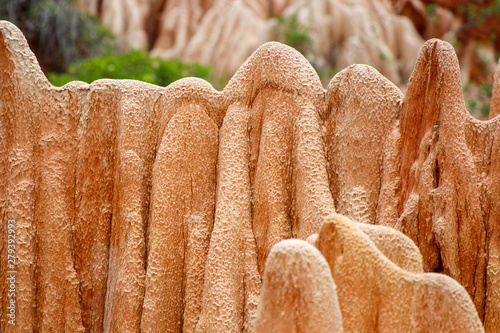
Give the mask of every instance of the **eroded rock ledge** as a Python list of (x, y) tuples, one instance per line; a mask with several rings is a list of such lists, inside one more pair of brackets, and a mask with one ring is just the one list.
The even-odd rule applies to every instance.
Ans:
[[(266, 261), (274, 245), (288, 238), (304, 239), (321, 231), (324, 217), (336, 211), (366, 225), (360, 227), (382, 253), (374, 262), (384, 266), (387, 258), (405, 269), (402, 278), (421, 272), (443, 272), (458, 281), (471, 297), (478, 314), (487, 332), (500, 331), (500, 116), (483, 122), (472, 118), (465, 109), (457, 58), (450, 44), (434, 39), (423, 45), (405, 94), (373, 68), (365, 65), (353, 65), (336, 74), (325, 91), (311, 65), (296, 51), (278, 43), (265, 43), (243, 64), (221, 93), (206, 82), (195, 78), (182, 79), (164, 88), (136, 81), (100, 80), (90, 84), (75, 81), (61, 88), (50, 86), (20, 31), (8, 22), (0, 22), (0, 212), (3, 224), (10, 218), (16, 220), (17, 290), (16, 327), (2, 320), (1, 331), (136, 332), (142, 331), (193, 332), (251, 331), (256, 317)], [(0, 280), (7, 280), (7, 228), (0, 228)], [(1, 317), (7, 316), (7, 284), (1, 283)], [(281, 272), (277, 261), (273, 268), (285, 282), (294, 271)], [(344, 330), (350, 327), (351, 319), (343, 317)], [(321, 232), (316, 243), (323, 244)], [(344, 296), (339, 292), (341, 310)], [(422, 257), (408, 238), (418, 246)]]

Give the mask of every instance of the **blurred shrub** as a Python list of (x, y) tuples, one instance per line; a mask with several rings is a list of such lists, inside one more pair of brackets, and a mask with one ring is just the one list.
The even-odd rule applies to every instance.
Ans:
[(492, 96), (493, 87), (493, 83), (491, 82), (483, 82), (479, 87), (479, 92), (485, 96), (489, 98), (493, 97)]
[(277, 18), (277, 28), (276, 26), (277, 40), (280, 42), (290, 46), (294, 48), (298, 51), (304, 55), (311, 49), (312, 41), (309, 35), (309, 28), (298, 21), (297, 13), (289, 16), (284, 16)]
[(148, 56), (146, 52), (142, 51), (132, 51), (118, 56), (112, 55), (90, 58), (69, 67), (68, 72), (63, 74), (49, 73), (48, 78), (54, 86), (61, 86), (71, 81), (77, 80), (89, 83), (101, 78), (118, 79), (131, 79), (143, 81), (161, 86), (165, 86), (179, 79), (190, 76), (197, 77), (207, 80), (219, 88), (220, 81), (215, 78), (211, 75), (212, 69), (211, 67), (195, 63), (190, 65), (179, 60), (161, 60), (163, 59)]
[(487, 3), (483, 0), (473, 1), (464, 3), (459, 6), (459, 12), (464, 15), (467, 22), (474, 25), (479, 25), (484, 23), (486, 19), (491, 17), (500, 15), (500, 0), (494, 0)]
[(464, 92), (464, 96), (466, 101), (467, 108), (472, 115), (479, 118), (487, 119), (490, 111), (490, 106), (492, 94), (493, 86), (492, 82), (486, 81), (479, 85), (472, 81), (469, 81), (463, 85)]
[(65, 71), (68, 65), (79, 61), (84, 58), (111, 53), (115, 48), (114, 37), (110, 30), (101, 25), (95, 17), (80, 12), (73, 4), (73, 0), (0, 0), (0, 19), (8, 20), (18, 26), (24, 33), (32, 49), (36, 55), (44, 71), (55, 71), (60, 72)]

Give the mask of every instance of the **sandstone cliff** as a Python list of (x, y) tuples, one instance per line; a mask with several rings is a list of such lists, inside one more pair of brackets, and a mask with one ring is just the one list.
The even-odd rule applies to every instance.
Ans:
[(122, 50), (137, 49), (146, 49), (163, 58), (181, 58), (185, 61), (196, 61), (211, 65), (215, 68), (216, 75), (229, 78), (255, 49), (267, 41), (278, 40), (294, 44), (293, 40), (287, 40), (285, 30), (291, 35), (299, 31), (306, 31), (311, 43), (300, 50), (317, 70), (339, 70), (353, 63), (364, 63), (372, 66), (397, 85), (403, 87), (412, 70), (418, 50), (426, 39), (437, 38), (453, 42), (461, 62), (462, 79), (465, 84), (470, 80), (479, 84), (493, 79), (496, 55), (500, 49), (498, 18), (494, 0), (484, 0), (479, 2), (440, 0), (363, 0), (359, 1), (341, 0), (187, 0), (77, 0), (76, 5), (83, 11), (95, 15), (115, 34)]
[[(258, 311), (259, 297), (265, 298), (266, 263), (274, 245), (288, 238), (305, 239), (321, 230), (324, 217), (336, 211), (366, 225), (350, 227), (375, 259), (357, 260), (355, 251), (352, 267), (393, 267), (373, 275), (388, 298), (383, 301), (386, 323), (401, 308), (392, 308), (391, 270), (404, 280), (419, 280), (417, 295), (426, 295), (426, 285), (436, 298), (435, 311), (444, 322), (480, 330), (477, 319), (482, 320), (488, 333), (500, 330), (499, 220), (500, 166), (500, 117), (485, 121), (474, 120), (465, 110), (457, 58), (449, 44), (438, 40), (429, 41), (422, 47), (405, 96), (396, 86), (370, 66), (352, 65), (335, 76), (325, 91), (312, 66), (300, 53), (279, 43), (265, 43), (251, 55), (221, 93), (200, 79), (186, 78), (164, 88), (134, 81), (99, 80), (89, 85), (75, 81), (59, 89), (49, 85), (20, 31), (8, 22), (0, 22), (0, 168), (0, 213), (3, 223), (10, 219), (16, 220), (17, 326), (1, 322), (3, 332), (27, 330), (84, 332), (193, 331), (252, 331)], [(0, 230), (0, 279), (7, 279), (7, 227)], [(438, 299), (459, 301), (460, 319), (440, 312)], [(423, 269), (427, 272), (442, 272), (456, 279), (463, 287), (440, 275), (430, 282), (414, 276)], [(0, 284), (2, 318), (8, 313), (7, 284)], [(414, 314), (417, 321), (430, 322), (432, 315), (423, 310)], [(344, 329), (355, 324), (344, 316)], [(461, 326), (436, 326), (442, 331)], [(334, 283), (343, 286), (333, 272)], [(344, 296), (339, 293), (341, 311)], [(322, 249), (321, 232), (317, 244)], [(417, 244), (422, 256), (408, 238)]]

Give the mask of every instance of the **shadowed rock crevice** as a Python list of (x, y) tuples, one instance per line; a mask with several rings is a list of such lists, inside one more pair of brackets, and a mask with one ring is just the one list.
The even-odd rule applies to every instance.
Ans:
[[(488, 206), (494, 198), (484, 191), (490, 177), (499, 177), (485, 171), (493, 164), (489, 158), (489, 148), (498, 132), (498, 119), (483, 122), (472, 118), (466, 110), (461, 85), (458, 61), (451, 45), (437, 40), (431, 40), (424, 45), (409, 83), (401, 112), (401, 136), (402, 140), (401, 161), (401, 215), (397, 228), (407, 234), (417, 243), (424, 258), (425, 271), (432, 271), (442, 266), (443, 272), (451, 276), (461, 283), (473, 298), (480, 317), (484, 315), (487, 306), (486, 287), (488, 258), (495, 255), (486, 240), (490, 232), (486, 227), (488, 223), (486, 218), (492, 211), (492, 206)], [(489, 318), (485, 317), (486, 329), (490, 331)], [(496, 222), (492, 225), (498, 225), (498, 216)]]
[(233, 105), (229, 107), (220, 130), (219, 152), (217, 167), (217, 200), (215, 218), (205, 270), (205, 278), (201, 313), (196, 332), (251, 331), (260, 291), (260, 278), (257, 268), (257, 254), (255, 240), (252, 230), (249, 163), (250, 150), (248, 126), (250, 113), (247, 107), (240, 105)]

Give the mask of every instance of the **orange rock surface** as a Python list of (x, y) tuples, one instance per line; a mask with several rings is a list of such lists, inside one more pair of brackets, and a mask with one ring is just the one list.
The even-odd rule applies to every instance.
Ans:
[(388, 260), (356, 225), (347, 218), (338, 214), (334, 214), (327, 217), (318, 237), (317, 246), (328, 262), (337, 287), (340, 307), (342, 313), (344, 332), (428, 332), (432, 331), (447, 332), (484, 332), (483, 328), (472, 301), (464, 288), (452, 278), (441, 274), (429, 273), (416, 274), (405, 271)]
[[(326, 91), (309, 62), (296, 50), (275, 42), (262, 45), (243, 64), (221, 93), (199, 78), (182, 79), (164, 88), (136, 81), (100, 80), (90, 84), (75, 81), (61, 88), (50, 86), (20, 31), (9, 22), (0, 22), (0, 213), (3, 223), (15, 219), (16, 241), (16, 326), (0, 321), (0, 331), (136, 332), (141, 331), (198, 332), (252, 331), (268, 290), (262, 285), (274, 246), (287, 238), (304, 239), (319, 232), (316, 243), (332, 267), (331, 247), (352, 246), (340, 240), (326, 244), (320, 234), (324, 217), (336, 211), (360, 223), (345, 223), (346, 234), (366, 251), (355, 246), (345, 270), (366, 268), (366, 276), (376, 279), (358, 285), (380, 287), (376, 304), (365, 298), (366, 318), (356, 319), (343, 315), (343, 328), (370, 327), (376, 309), (387, 325), (414, 325), (396, 318), (411, 318), (423, 327), (439, 319), (432, 331), (446, 331), (467, 327), (481, 332), (481, 319), (487, 333), (500, 331), (500, 202), (500, 117), (484, 121), (473, 119), (465, 108), (457, 58), (450, 44), (434, 39), (424, 44), (405, 93), (368, 65), (352, 65), (335, 75)], [(7, 281), (8, 228), (0, 228), (0, 280)], [(351, 295), (345, 293), (345, 277), (333, 272), (341, 309)], [(6, 319), (10, 300), (8, 284), (2, 282), (0, 315)], [(403, 312), (402, 300), (428, 309)], [(422, 275), (421, 271), (446, 273), (458, 282), (441, 275)], [(296, 259), (299, 271), (306, 265), (300, 254)], [(281, 278), (288, 280), (290, 272), (282, 272)], [(458, 310), (453, 314), (445, 313), (447, 308)]]
[(328, 264), (325, 259), (315, 247), (301, 240), (292, 239), (283, 241), (274, 246), (269, 255), (263, 278), (262, 289), (255, 325), (254, 332), (277, 332), (343, 332), (342, 319), (335, 285)]

